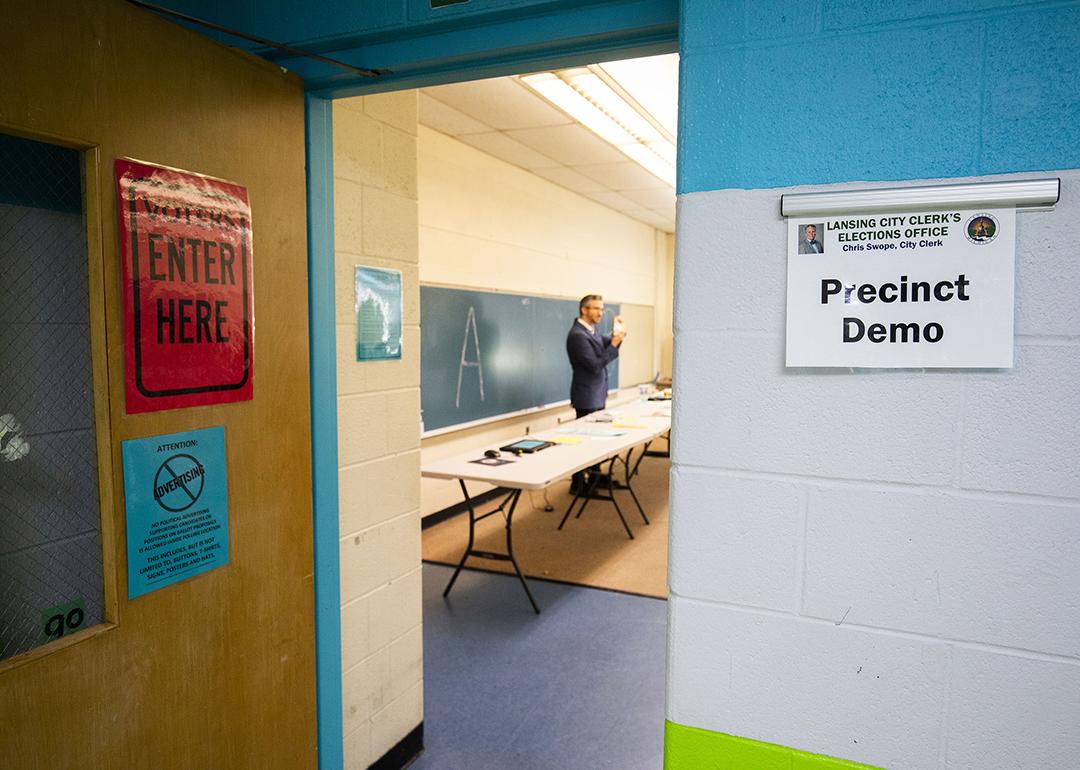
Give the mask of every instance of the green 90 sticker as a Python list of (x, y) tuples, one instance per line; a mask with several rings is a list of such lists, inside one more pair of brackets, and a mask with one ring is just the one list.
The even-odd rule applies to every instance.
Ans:
[(85, 600), (80, 598), (73, 601), (46, 609), (41, 611), (41, 633), (40, 642), (44, 643), (56, 640), (81, 628), (85, 620)]

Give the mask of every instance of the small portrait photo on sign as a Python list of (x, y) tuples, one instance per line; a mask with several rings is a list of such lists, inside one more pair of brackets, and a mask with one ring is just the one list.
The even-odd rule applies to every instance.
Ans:
[(824, 231), (823, 223), (810, 223), (799, 226), (799, 235), (798, 254), (820, 254), (824, 253), (824, 246), (821, 238)]

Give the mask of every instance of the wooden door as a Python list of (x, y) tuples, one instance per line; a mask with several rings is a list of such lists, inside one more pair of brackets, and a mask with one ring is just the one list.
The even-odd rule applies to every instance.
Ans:
[[(316, 740), (303, 99), (300, 81), (265, 62), (246, 56), (119, 0), (17, 0), (6, 4), (0, 32), (0, 133), (75, 150), (81, 171), (82, 252), (64, 263), (83, 267), (88, 353), (65, 362), (55, 374), (63, 383), (83, 382), (93, 390), (88, 399), (89, 455), (96, 455), (93, 499), (101, 560), (93, 614), (84, 599), (85, 620), (51, 643), (30, 643), (0, 662), (0, 765), (16, 768), (287, 768), (316, 766)], [(123, 299), (113, 159), (129, 157), (227, 179), (247, 187), (252, 212), (255, 328), (254, 397), (246, 402), (128, 415), (124, 402)], [(223, 425), (227, 455), (230, 555), (226, 565), (128, 601), (121, 441)], [(0, 538), (0, 561), (10, 565), (18, 548)], [(56, 403), (68, 402), (61, 385), (43, 386)], [(34, 500), (46, 500), (54, 490), (43, 484)]]

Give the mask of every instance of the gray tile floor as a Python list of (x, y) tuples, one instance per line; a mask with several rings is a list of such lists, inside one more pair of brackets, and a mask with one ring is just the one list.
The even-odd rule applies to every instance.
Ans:
[(516, 578), (464, 570), (447, 601), (440, 595), (453, 570), (426, 563), (423, 568), (424, 595), (425, 753), (411, 767), (415, 770), (596, 770), (603, 768), (656, 770), (662, 766), (665, 675), (666, 601), (538, 581), (529, 582), (543, 613), (534, 615)]

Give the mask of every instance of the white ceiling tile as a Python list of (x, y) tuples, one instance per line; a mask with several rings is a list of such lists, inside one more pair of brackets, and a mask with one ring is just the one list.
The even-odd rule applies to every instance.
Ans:
[(673, 213), (675, 198), (675, 193), (673, 189), (665, 186), (648, 189), (624, 191), (623, 195), (636, 203), (636, 207), (644, 207), (652, 209), (662, 209), (670, 205)]
[(562, 166), (532, 169), (533, 173), (570, 190), (583, 194), (606, 190), (604, 186), (594, 180), (584, 176), (569, 168)]
[(674, 232), (674, 223), (667, 218), (656, 212), (648, 209), (636, 209), (623, 212), (628, 216), (668, 232)]
[(419, 113), (420, 123), (448, 135), (456, 136), (492, 131), (491, 127), (430, 96), (426, 91), (421, 91), (419, 97)]
[(650, 207), (655, 211), (666, 217), (674, 222), (676, 218), (676, 202), (674, 196), (667, 206), (656, 206)]
[(424, 90), (428, 95), (472, 118), (479, 120), (497, 129), (502, 130), (569, 124), (572, 120), (513, 78), (503, 77), (434, 87)]
[(626, 156), (617, 149), (580, 124), (563, 125), (506, 131), (509, 136), (567, 166), (620, 162), (626, 160)]
[(551, 168), (559, 165), (557, 162), (512, 139), (502, 132), (491, 132), (489, 133), (461, 135), (459, 140), (495, 157), (525, 169)]
[(575, 170), (599, 182), (609, 188), (619, 191), (649, 189), (654, 188), (663, 183), (656, 177), (637, 164), (631, 161), (626, 162), (576, 166)]
[(610, 208), (620, 211), (626, 211), (636, 209), (640, 209), (641, 205), (633, 201), (619, 193), (609, 190), (587, 193), (588, 197)]
[(663, 226), (657, 225), (668, 232), (675, 233), (676, 217), (674, 208), (671, 208), (670, 213), (664, 209), (652, 209), (652, 211), (660, 217), (666, 225)]

